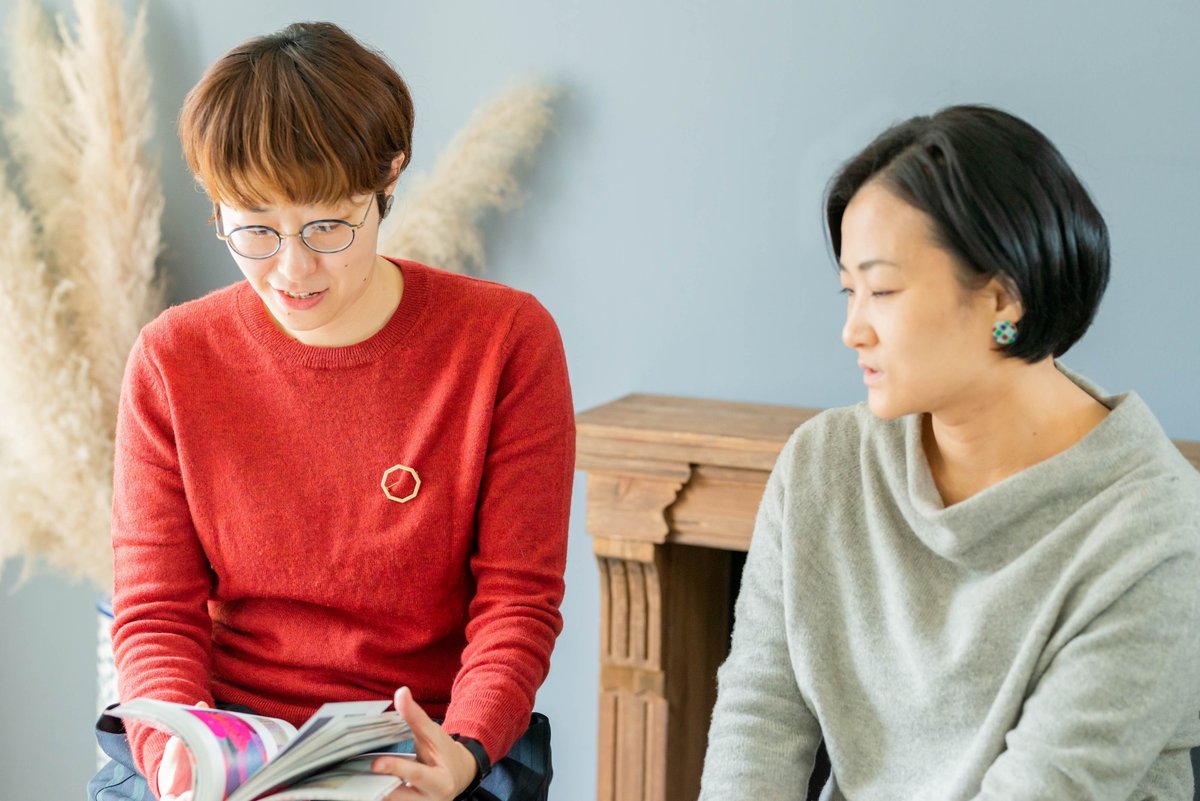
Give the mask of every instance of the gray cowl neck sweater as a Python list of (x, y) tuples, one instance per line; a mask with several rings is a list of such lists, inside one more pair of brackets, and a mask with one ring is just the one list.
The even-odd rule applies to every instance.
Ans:
[(864, 404), (823, 413), (797, 430), (782, 451), (762, 500), (738, 600), (731, 655), (721, 669), (700, 795), (703, 801), (803, 799), (818, 744), (824, 737), (834, 772), (821, 798), (872, 801), (963, 799), (1192, 799), (1192, 775), (1188, 751), (1200, 742), (1200, 474), (1181, 456), (1136, 393), (1107, 397), (1093, 384), (1059, 367), (1112, 412), (1076, 445), (947, 509), (935, 487), (921, 444), (921, 416), (881, 421)]

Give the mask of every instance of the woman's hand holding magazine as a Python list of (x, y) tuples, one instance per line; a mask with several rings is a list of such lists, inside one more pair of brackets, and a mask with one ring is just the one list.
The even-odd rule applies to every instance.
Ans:
[(463, 745), (450, 737), (437, 722), (429, 718), (413, 698), (409, 688), (401, 687), (395, 694), (395, 709), (410, 723), (416, 759), (404, 759), (405, 754), (376, 757), (372, 764), (373, 771), (392, 775), (403, 781), (415, 797), (435, 801), (455, 799), (474, 779), (479, 768), (475, 759)]
[(283, 720), (223, 710), (137, 698), (108, 712), (113, 716), (142, 721), (173, 734), (157, 778), (161, 796), (181, 801), (379, 801), (402, 783), (398, 777), (371, 773), (372, 752), (411, 738), (411, 731), (400, 713), (383, 711), (390, 705), (385, 701), (326, 704), (298, 730)]
[[(158, 795), (161, 801), (193, 801), (191, 790), (192, 782), (192, 761), (184, 743), (176, 734), (168, 740), (157, 774)], [(209, 708), (208, 704), (202, 701), (196, 704), (196, 708)]]

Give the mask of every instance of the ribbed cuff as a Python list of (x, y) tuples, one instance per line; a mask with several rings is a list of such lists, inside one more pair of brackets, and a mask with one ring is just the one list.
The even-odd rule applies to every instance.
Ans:
[(155, 798), (158, 798), (158, 789), (157, 774), (164, 755), (166, 745), (171, 736), (166, 732), (156, 729), (145, 723), (132, 721), (125, 722), (127, 737), (130, 743), (135, 765), (142, 774)]
[(442, 728), (448, 732), (480, 741), (487, 753), (490, 761), (493, 765), (507, 753), (529, 726), (531, 709), (525, 709), (524, 704), (501, 692), (489, 691), (470, 695), (468, 701), (451, 700)]

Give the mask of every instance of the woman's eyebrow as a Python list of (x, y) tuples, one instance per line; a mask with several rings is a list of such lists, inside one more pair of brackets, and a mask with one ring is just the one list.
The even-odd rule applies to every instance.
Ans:
[[(858, 271), (865, 272), (877, 265), (891, 266), (900, 269), (899, 264), (882, 259), (870, 259), (862, 262), (858, 265)], [(848, 272), (847, 268), (839, 262), (839, 272)]]

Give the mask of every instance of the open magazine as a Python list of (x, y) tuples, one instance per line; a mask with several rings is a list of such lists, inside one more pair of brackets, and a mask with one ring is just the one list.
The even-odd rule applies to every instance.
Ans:
[(111, 716), (140, 721), (180, 737), (192, 754), (193, 801), (379, 801), (402, 783), (397, 777), (372, 773), (370, 767), (376, 755), (372, 752), (411, 738), (411, 729), (396, 711), (387, 712), (388, 701), (326, 703), (298, 730), (284, 720), (211, 708), (201, 708), (150, 699), (136, 699), (108, 711)]

